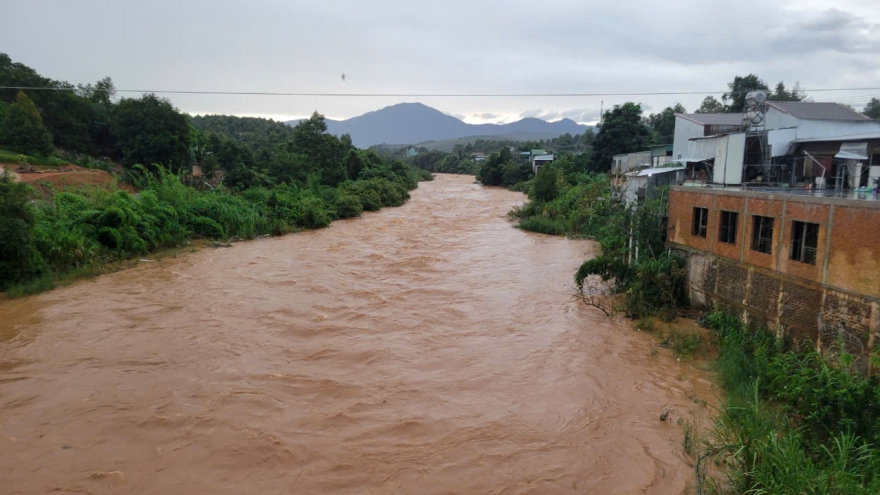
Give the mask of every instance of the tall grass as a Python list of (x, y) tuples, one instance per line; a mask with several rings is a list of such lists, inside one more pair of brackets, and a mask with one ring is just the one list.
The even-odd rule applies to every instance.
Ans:
[(552, 235), (565, 235), (566, 229), (564, 222), (560, 220), (548, 217), (540, 216), (531, 216), (521, 220), (517, 225), (518, 228), (528, 231)]
[(878, 494), (880, 488), (880, 380), (848, 372), (843, 366), (813, 352), (797, 352), (767, 329), (751, 332), (735, 318), (721, 314), (714, 314), (707, 320), (719, 344), (721, 354), (717, 362), (720, 381), (727, 394), (727, 400), (715, 421), (704, 446), (707, 453), (727, 469), (727, 479), (710, 481), (716, 492), (758, 494)]

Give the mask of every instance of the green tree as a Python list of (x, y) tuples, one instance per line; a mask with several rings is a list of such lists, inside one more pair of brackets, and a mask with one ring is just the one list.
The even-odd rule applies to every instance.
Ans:
[(123, 164), (130, 167), (138, 163), (147, 166), (158, 164), (177, 170), (188, 168), (190, 164), (190, 127), (186, 116), (178, 112), (168, 100), (158, 98), (155, 94), (148, 94), (139, 99), (122, 99), (115, 109), (111, 126), (111, 133), (114, 139), (118, 156)]
[(347, 153), (345, 160), (345, 167), (349, 178), (353, 179), (357, 179), (361, 172), (365, 167), (364, 160), (359, 151), (352, 149)]
[(656, 114), (651, 114), (647, 119), (647, 125), (655, 132), (655, 140), (659, 143), (667, 143), (671, 142), (674, 134), (675, 124), (675, 114), (681, 114), (686, 113), (686, 109), (678, 102), (674, 107), (668, 107)]
[(642, 121), (640, 104), (628, 102), (622, 105), (616, 105), (602, 116), (599, 131), (594, 140), (591, 167), (591, 171), (604, 172), (610, 170), (612, 165), (613, 155), (646, 150), (653, 142), (651, 131)]
[(540, 168), (533, 183), (530, 198), (539, 202), (549, 202), (556, 198), (559, 193), (559, 171), (557, 167), (553, 165), (548, 165)]
[(703, 101), (700, 106), (696, 113), (708, 114), (723, 113), (725, 109), (724, 105), (712, 96), (707, 96)]
[[(30, 92), (29, 96), (39, 110), (43, 123), (51, 132), (55, 146), (69, 151), (86, 152), (91, 146), (89, 130), (95, 117), (94, 109), (88, 101), (76, 94), (72, 85), (42, 77), (34, 70), (20, 63), (14, 63), (8, 55), (0, 53), (0, 86), (46, 88), (51, 90)], [(10, 89), (1, 89), (0, 99), (10, 103), (14, 102), (18, 90)]]
[(14, 182), (7, 174), (0, 174), (0, 291), (6, 288), (11, 284), (38, 276), (44, 272), (44, 262), (35, 246), (33, 235), (36, 219), (33, 209), (30, 204), (30, 189), (27, 185)]
[(745, 107), (745, 103), (746, 95), (750, 92), (758, 90), (768, 91), (768, 87), (764, 81), (754, 74), (750, 74), (744, 77), (736, 76), (732, 82), (728, 84), (729, 91), (723, 95), (722, 100), (726, 103), (725, 111), (729, 113), (737, 113), (742, 112)]
[(880, 101), (876, 98), (871, 98), (871, 99), (864, 108), (862, 112), (865, 115), (873, 119), (880, 119)]
[[(507, 162), (502, 158), (503, 154), (503, 149), (501, 154), (497, 153), (491, 154), (488, 160), (484, 161), (482, 166), (478, 174), (478, 178), (482, 184), (492, 186), (497, 186), (502, 184), (504, 179), (504, 168)], [(509, 162), (510, 153), (508, 149), (506, 155)]]
[(797, 81), (791, 90), (787, 90), (783, 82), (781, 80), (777, 85), (773, 93), (768, 94), (768, 99), (775, 101), (802, 101), (806, 96), (803, 89), (802, 89)]
[(43, 125), (43, 121), (33, 101), (24, 93), (19, 91), (14, 102), (9, 108), (0, 128), (2, 135), (0, 141), (15, 149), (24, 153), (43, 156), (48, 155), (52, 152), (52, 136), (49, 130)]
[(293, 130), (293, 144), (298, 152), (308, 156), (313, 168), (312, 172), (321, 174), (321, 183), (334, 187), (346, 179), (347, 173), (343, 162), (349, 149), (354, 149), (351, 145), (346, 146), (340, 139), (327, 133), (327, 127), (324, 116), (315, 111), (311, 117), (298, 123)]

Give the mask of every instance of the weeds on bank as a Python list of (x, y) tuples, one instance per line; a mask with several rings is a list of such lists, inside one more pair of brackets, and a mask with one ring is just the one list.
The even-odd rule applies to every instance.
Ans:
[(880, 382), (877, 378), (849, 372), (838, 360), (831, 360), (814, 352), (800, 352), (768, 330), (751, 331), (735, 318), (717, 312), (708, 318), (708, 325), (720, 348), (720, 355), (716, 363), (719, 379), (727, 396), (705, 439), (700, 444), (696, 457), (711, 459), (728, 473), (724, 480), (710, 479), (700, 480), (708, 489), (718, 493), (776, 494), (880, 494)]
[[(705, 349), (705, 344), (703, 334), (691, 332), (686, 332), (673, 328), (661, 329), (653, 318), (649, 317), (645, 317), (636, 321), (635, 327), (639, 330), (656, 335), (660, 341), (658, 345), (661, 347), (671, 349), (675, 357), (680, 358), (687, 358), (692, 357)], [(651, 355), (655, 355), (654, 350)]]
[(400, 206), (409, 198), (409, 192), (425, 174), (401, 167), (380, 167), (362, 172), (363, 179), (344, 182), (335, 188), (317, 184), (283, 183), (271, 188), (253, 187), (240, 191), (219, 190), (200, 191), (186, 185), (181, 176), (158, 167), (154, 172), (137, 165), (133, 177), (142, 191), (136, 196), (114, 187), (80, 187), (42, 198), (28, 185), (16, 182), (6, 174), (0, 175), (0, 291), (5, 290), (10, 298), (48, 290), (64, 280), (101, 273), (106, 264), (142, 256), (147, 253), (188, 245), (191, 239), (207, 239), (222, 243), (264, 235), (280, 235), (305, 229), (324, 228), (336, 219), (359, 216), (363, 210), (377, 210), (385, 206)]

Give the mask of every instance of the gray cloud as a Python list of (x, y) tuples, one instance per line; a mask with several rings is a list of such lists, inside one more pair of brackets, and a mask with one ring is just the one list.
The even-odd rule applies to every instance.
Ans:
[(472, 115), (474, 116), (472, 117), (477, 118), (484, 120), (495, 120), (501, 118), (502, 116), (498, 114), (490, 113), (476, 113)]
[(782, 52), (794, 54), (834, 51), (846, 54), (876, 54), (880, 49), (880, 23), (876, 23), (862, 17), (835, 9), (831, 9), (821, 12), (804, 14), (788, 20), (786, 28), (773, 38), (771, 46)]
[[(670, 0), (666, 2), (603, 0), (545, 0), (539, 7), (525, 0), (509, 0), (502, 9), (487, 1), (414, 2), (407, 0), (293, 2), (277, 0), (151, 0), (148, 10), (135, 3), (110, 0), (71, 2), (56, 0), (3, 1), (3, 17), (10, 20), (0, 32), (0, 50), (47, 76), (76, 83), (93, 82), (109, 74), (120, 88), (332, 93), (522, 94), (527, 93), (637, 93), (667, 91), (723, 91), (733, 76), (755, 73), (770, 83), (799, 81), (808, 91), (812, 87), (880, 86), (876, 55), (880, 50), (880, 3), (875, 0), (836, 0), (830, 11), (825, 0), (741, 0), (736, 6), (702, 0)], [(187, 112), (299, 117), (317, 110), (332, 118), (347, 118), (399, 102), (418, 100), (456, 117), (498, 121), (526, 116), (550, 119), (597, 119), (596, 109), (633, 100), (658, 109), (680, 102), (693, 110), (707, 94), (684, 96), (477, 98), (348, 98), (169, 95), (175, 105)], [(822, 100), (848, 96), (852, 93), (821, 93)], [(478, 29), (464, 28), (473, 19), (482, 19)], [(53, 36), (33, 36), (34, 31), (51, 32)]]

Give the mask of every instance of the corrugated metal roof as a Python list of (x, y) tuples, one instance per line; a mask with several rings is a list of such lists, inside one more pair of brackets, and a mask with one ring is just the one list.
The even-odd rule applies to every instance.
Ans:
[(880, 140), (880, 133), (876, 132), (875, 133), (853, 134), (848, 134), (843, 136), (823, 138), (818, 138), (800, 139), (793, 141), (796, 143), (823, 142), (836, 142), (847, 141), (870, 140)]
[(672, 172), (676, 172), (681, 170), (685, 170), (686, 166), (682, 165), (683, 166), (665, 167), (643, 169), (637, 172), (636, 176), (651, 176), (656, 174)]
[(801, 119), (845, 121), (868, 121), (872, 119), (838, 103), (828, 102), (805, 102), (783, 101), (767, 101), (768, 105), (792, 116)]
[(741, 113), (721, 113), (713, 114), (708, 113), (704, 114), (677, 114), (675, 115), (703, 125), (742, 125), (742, 120), (743, 118)]

